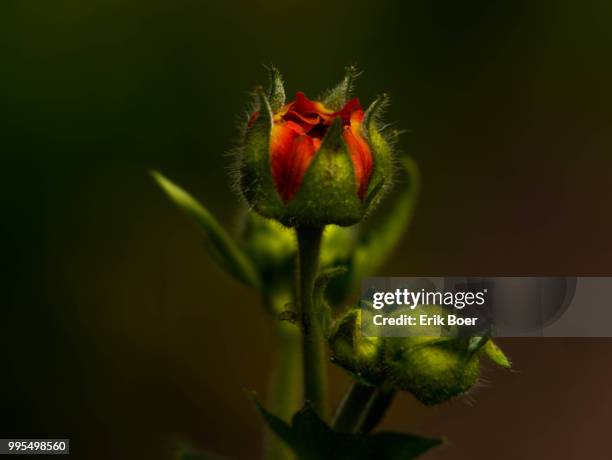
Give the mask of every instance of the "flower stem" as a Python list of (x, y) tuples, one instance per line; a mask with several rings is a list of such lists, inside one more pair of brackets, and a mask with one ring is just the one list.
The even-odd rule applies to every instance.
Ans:
[(353, 382), (339, 406), (333, 421), (332, 426), (336, 431), (350, 433), (367, 433), (374, 429), (378, 423), (382, 420), (395, 395), (395, 391), (369, 386), (363, 385), (357, 382)]
[(387, 411), (394, 399), (397, 391), (393, 389), (387, 390), (378, 388), (369, 403), (360, 421), (358, 432), (366, 434), (373, 430), (382, 420)]
[(325, 355), (321, 326), (313, 300), (313, 289), (318, 267), (321, 241), (323, 229), (318, 227), (298, 226), (296, 230), (299, 250), (298, 285), (298, 292), (300, 315), (302, 330), (302, 338), (304, 393), (305, 400), (309, 402), (321, 418), (326, 419), (326, 377), (324, 353)]
[[(301, 349), (301, 339), (299, 330), (295, 325), (285, 321), (280, 321), (274, 318), (274, 330), (276, 338), (276, 355), (274, 361), (274, 366), (270, 381), (268, 405), (271, 411), (286, 422), (290, 422), (292, 415), (300, 409), (302, 388)], [(267, 428), (266, 433), (266, 460), (286, 460), (295, 458), (293, 452), (283, 440)], [(266, 301), (268, 310), (273, 314), (281, 312), (287, 303), (292, 302), (292, 289), (271, 290)]]
[(352, 433), (356, 430), (363, 413), (368, 403), (376, 391), (375, 387), (368, 386), (353, 382), (345, 394), (337, 409), (336, 413), (332, 422), (332, 428), (339, 432)]

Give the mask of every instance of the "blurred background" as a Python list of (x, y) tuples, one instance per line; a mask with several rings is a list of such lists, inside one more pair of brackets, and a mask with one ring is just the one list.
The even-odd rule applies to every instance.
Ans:
[[(286, 78), (289, 95), (300, 89), (312, 98), (342, 77), (344, 65), (355, 63), (364, 71), (356, 90), (364, 105), (385, 90), (393, 95), (387, 118), (406, 131), (399, 146), (422, 167), (424, 189), (413, 227), (386, 268), (385, 275), (612, 275), (612, 216), (610, 206), (612, 175), (612, 4), (604, 1), (339, 1), (67, 0), (4, 0), (0, 6), (0, 180), (3, 301), (0, 326), (0, 434), (4, 437), (69, 437), (74, 458), (109, 459), (131, 458), (170, 459), (177, 438), (238, 459), (257, 458), (261, 449), (261, 422), (241, 389), (250, 388), (265, 396), (273, 349), (270, 326), (259, 307), (257, 295), (220, 273), (202, 249), (199, 233), (155, 187), (147, 172), (155, 167), (193, 193), (232, 228), (240, 201), (230, 188), (227, 154), (237, 138), (237, 121), (245, 114), (250, 89), (266, 80), (265, 64), (277, 65)], [(608, 458), (612, 401), (612, 339), (509, 339), (500, 341), (514, 362), (516, 373), (487, 368), (485, 384), (469, 398), (426, 409), (409, 395), (401, 395), (384, 421), (383, 428), (446, 436), (447, 446), (428, 455), (427, 459), (497, 459)], [(332, 400), (337, 402), (350, 379), (341, 371), (331, 367)]]

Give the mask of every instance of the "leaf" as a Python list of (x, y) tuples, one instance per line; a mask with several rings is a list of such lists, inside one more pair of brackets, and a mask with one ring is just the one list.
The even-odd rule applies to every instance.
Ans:
[(492, 340), (488, 340), (484, 348), (484, 352), (487, 356), (492, 361), (500, 366), (508, 369), (512, 367), (511, 362), (507, 356), (504, 353)]
[(316, 460), (323, 459), (346, 460), (368, 460), (372, 459), (389, 460), (407, 460), (415, 458), (432, 448), (441, 444), (441, 440), (400, 433), (384, 432), (368, 435), (335, 432), (324, 422), (320, 418), (308, 404), (295, 414), (290, 425), (269, 412), (253, 397), (256, 407), (272, 431), (285, 441), (294, 451), (300, 460)]
[(226, 232), (213, 215), (188, 193), (158, 172), (152, 170), (151, 174), (154, 179), (169, 197), (181, 210), (194, 219), (204, 233), (209, 251), (215, 260), (231, 275), (240, 281), (258, 289), (262, 286), (259, 274), (251, 260), (239, 247), (230, 235)]

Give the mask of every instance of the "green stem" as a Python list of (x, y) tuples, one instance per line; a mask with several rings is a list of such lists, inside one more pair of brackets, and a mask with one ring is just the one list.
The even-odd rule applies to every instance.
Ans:
[(334, 419), (332, 426), (336, 431), (350, 433), (368, 433), (374, 429), (384, 416), (395, 395), (395, 390), (387, 390), (375, 387), (363, 385), (357, 382), (353, 382), (339, 406)]
[[(287, 322), (275, 321), (276, 345), (276, 354), (273, 372), (271, 376), (268, 405), (271, 411), (286, 422), (290, 422), (291, 418), (299, 409), (302, 395), (301, 368), (301, 337), (296, 326)], [(282, 439), (267, 429), (266, 454), (266, 460), (286, 460), (295, 458), (292, 451)]]
[(357, 428), (365, 408), (377, 389), (374, 387), (368, 386), (353, 382), (345, 394), (337, 409), (336, 413), (332, 422), (332, 428), (339, 432), (354, 433)]
[[(276, 341), (273, 368), (270, 379), (268, 406), (272, 412), (285, 421), (290, 422), (292, 416), (301, 407), (302, 387), (301, 349), (301, 335), (297, 326), (286, 321), (280, 321), (275, 317), (285, 309), (287, 304), (293, 301), (294, 297), (292, 288), (286, 284), (285, 280), (278, 280), (269, 287), (265, 296), (265, 307), (271, 313)], [(295, 458), (293, 452), (282, 439), (281, 439), (267, 427), (266, 432), (266, 460), (290, 460)]]
[(365, 434), (370, 432), (380, 423), (394, 399), (396, 394), (396, 390), (386, 390), (378, 388), (372, 398), (369, 402), (360, 421), (358, 431)]
[(324, 419), (326, 418), (326, 382), (324, 345), (320, 322), (315, 310), (313, 299), (313, 289), (318, 267), (320, 247), (323, 229), (314, 227), (301, 226), (296, 228), (299, 249), (298, 286), (299, 305), (302, 330), (302, 342), (304, 382), (304, 396), (306, 401), (310, 402), (314, 410)]

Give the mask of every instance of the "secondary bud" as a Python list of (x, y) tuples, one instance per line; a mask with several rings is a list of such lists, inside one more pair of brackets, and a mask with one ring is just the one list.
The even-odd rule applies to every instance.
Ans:
[[(477, 382), (480, 374), (480, 359), (483, 354), (500, 366), (510, 368), (510, 362), (499, 348), (490, 339), (482, 337), (442, 337), (434, 336), (435, 328), (423, 328), (421, 337), (367, 337), (361, 332), (360, 323), (363, 315), (372, 314), (368, 311), (353, 309), (337, 320), (329, 340), (333, 361), (367, 384), (394, 388), (410, 392), (423, 403), (430, 405), (443, 402), (465, 393)], [(440, 306), (440, 315), (445, 313)]]

